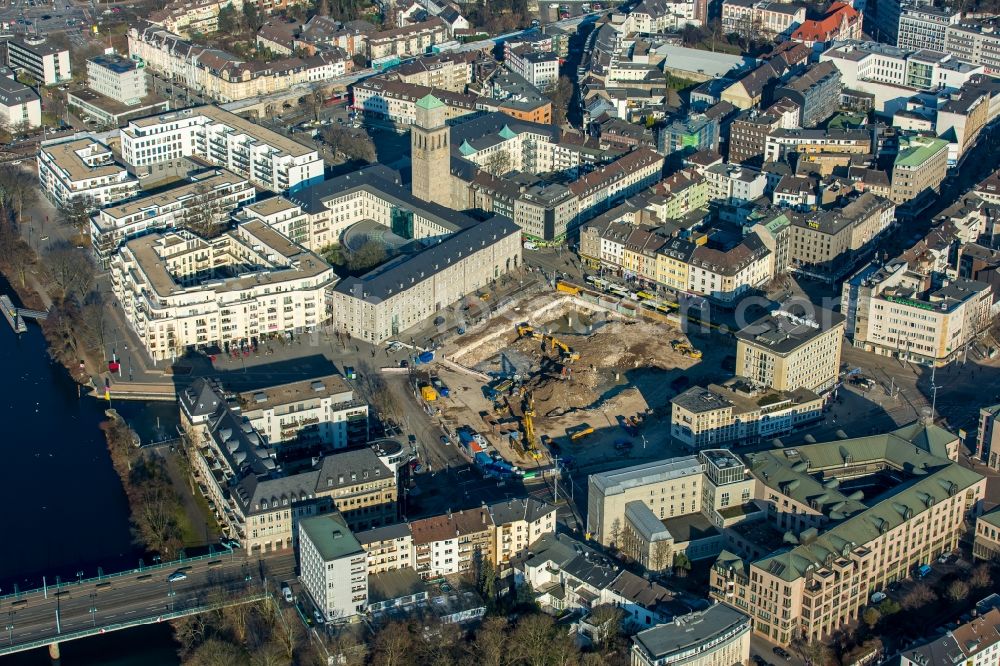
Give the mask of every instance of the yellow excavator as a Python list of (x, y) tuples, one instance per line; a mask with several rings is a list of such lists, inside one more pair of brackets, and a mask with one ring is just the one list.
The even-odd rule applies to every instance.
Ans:
[(559, 349), (564, 359), (571, 361), (579, 360), (580, 354), (574, 350), (565, 343), (552, 336), (551, 339), (551, 345), (552, 349)]
[(702, 359), (702, 352), (686, 342), (678, 340), (671, 341), (671, 346), (674, 351), (693, 359)]
[(525, 435), (523, 448), (526, 453), (536, 460), (541, 459), (541, 454), (537, 446), (534, 429), (533, 418), (535, 415), (533, 395), (530, 390), (524, 393), (522, 405), (524, 435)]
[(535, 331), (533, 327), (526, 323), (516, 324), (515, 329), (519, 338), (528, 337), (538, 340), (543, 339), (543, 334)]

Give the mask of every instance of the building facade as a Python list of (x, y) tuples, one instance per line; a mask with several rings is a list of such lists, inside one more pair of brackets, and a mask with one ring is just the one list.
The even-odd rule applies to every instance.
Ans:
[(301, 520), (298, 525), (299, 560), (300, 572), (299, 579), (326, 621), (335, 624), (349, 621), (352, 616), (365, 612), (368, 600), (368, 575), (365, 552), (340, 515), (334, 512)]
[(16, 71), (25, 72), (41, 84), (46, 86), (59, 84), (71, 80), (72, 74), (69, 50), (47, 42), (44, 36), (35, 35), (14, 38), (7, 41), (7, 65)]
[(113, 204), (136, 196), (140, 191), (139, 181), (127, 171), (126, 167), (115, 160), (110, 148), (95, 139), (83, 138), (70, 140), (58, 139), (41, 143), (37, 160), (39, 182), (47, 197), (58, 207), (68, 206), (77, 201), (87, 202), (90, 207), (97, 208)]
[(670, 664), (683, 664), (687, 666), (727, 666), (749, 662), (751, 627), (751, 619), (746, 614), (718, 603), (705, 610), (698, 611), (676, 618), (672, 621), (640, 632), (632, 638), (631, 666), (666, 666)]
[(147, 95), (146, 73), (144, 68), (140, 62), (114, 54), (97, 56), (87, 61), (88, 86), (94, 91), (109, 98), (129, 106), (137, 104)]

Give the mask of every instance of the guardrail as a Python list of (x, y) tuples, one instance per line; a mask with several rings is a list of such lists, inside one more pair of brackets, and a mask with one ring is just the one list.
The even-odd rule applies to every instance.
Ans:
[(189, 563), (218, 558), (229, 555), (232, 560), (236, 557), (233, 549), (226, 548), (220, 551), (192, 557), (183, 557), (178, 560), (172, 560), (165, 562), (159, 562), (149, 565), (142, 564), (139, 568), (108, 574), (101, 572), (97, 577), (76, 579), (65, 581), (60, 580), (52, 584), (43, 584), (43, 586), (26, 590), (20, 590), (0, 596), (0, 602), (8, 599), (18, 600), (34, 594), (43, 594), (50, 590), (57, 591), (70, 587), (80, 587), (86, 584), (102, 582), (133, 575), (175, 568)]
[(112, 631), (121, 630), (143, 625), (156, 623), (236, 605), (255, 602), (273, 598), (269, 592), (262, 592), (239, 599), (211, 604), (200, 605), (186, 609), (154, 614), (145, 617), (109, 625), (98, 626), (73, 632), (61, 633), (46, 639), (40, 639), (14, 645), (0, 646), (0, 656), (47, 646), (54, 643), (58, 643), (105, 634)]

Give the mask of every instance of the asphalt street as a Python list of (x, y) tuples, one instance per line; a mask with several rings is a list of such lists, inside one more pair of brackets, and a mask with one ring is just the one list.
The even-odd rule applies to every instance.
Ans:
[[(114, 577), (67, 583), (0, 599), (0, 655), (5, 647), (43, 640), (57, 641), (61, 635), (89, 629), (113, 628), (117, 624), (148, 618), (154, 622), (159, 615), (211, 603), (219, 595), (241, 595), (263, 592), (266, 588), (275, 591), (280, 582), (294, 577), (295, 562), (293, 553), (271, 554), (263, 558), (246, 559), (243, 551), (238, 550), (197, 561), (175, 562)], [(172, 583), (167, 580), (168, 576), (179, 570), (184, 572), (186, 579)]]

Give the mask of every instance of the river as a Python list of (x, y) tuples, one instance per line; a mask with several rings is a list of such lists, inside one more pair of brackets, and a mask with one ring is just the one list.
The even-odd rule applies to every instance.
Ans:
[[(87, 397), (79, 398), (76, 386), (62, 367), (49, 360), (45, 341), (37, 325), (30, 323), (28, 332), (19, 336), (0, 318), (0, 363), (5, 381), (0, 408), (2, 462), (0, 466), (0, 506), (4, 506), (4, 545), (0, 553), (0, 595), (12, 592), (16, 583), (22, 590), (40, 586), (44, 575), (51, 585), (57, 575), (72, 581), (81, 570), (85, 577), (95, 576), (99, 566), (107, 573), (137, 566), (142, 552), (131, 543), (127, 501), (119, 479), (112, 466), (99, 425), (108, 403)], [(169, 626), (158, 625), (62, 644), (62, 663), (75, 665), (162, 666), (178, 664)], [(177, 412), (175, 403), (142, 404), (120, 401), (112, 404), (145, 439), (153, 436), (158, 424), (162, 434), (176, 425)], [(44, 649), (0, 659), (3, 666), (51, 663)], [(0, 293), (13, 293), (6, 282), (0, 278)]]

